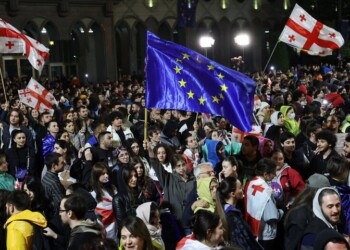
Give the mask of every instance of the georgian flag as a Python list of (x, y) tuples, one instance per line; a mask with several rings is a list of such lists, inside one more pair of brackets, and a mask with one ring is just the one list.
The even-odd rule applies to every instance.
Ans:
[(268, 201), (271, 197), (272, 191), (271, 187), (260, 177), (255, 177), (246, 184), (244, 198), (244, 202), (246, 210), (244, 216), (246, 220), (251, 227), (254, 235), (257, 237), (259, 236), (259, 232), (260, 222), (266, 205)]
[(35, 80), (31, 78), (26, 88), (27, 89), (18, 90), (19, 97), (21, 102), (37, 110), (41, 113), (45, 111), (49, 111), (52, 115), (54, 113), (54, 109), (53, 107), (57, 102), (55, 98), (52, 93), (51, 93)]
[(32, 66), (41, 73), (43, 67), (45, 62), (49, 56), (49, 49), (42, 44), (30, 37), (23, 34), (18, 30), (7, 22), (0, 18), (0, 53), (7, 54), (20, 53), (25, 54)]
[(331, 55), (333, 50), (338, 49), (344, 44), (344, 40), (341, 34), (335, 30), (321, 23), (315, 19), (310, 15), (302, 8), (297, 4), (296, 4), (280, 36), (279, 40), (293, 47), (301, 50), (306, 52), (311, 55), (315, 55), (322, 56)]

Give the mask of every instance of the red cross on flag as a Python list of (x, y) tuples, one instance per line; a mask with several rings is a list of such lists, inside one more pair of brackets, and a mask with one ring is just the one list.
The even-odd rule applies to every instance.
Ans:
[(321, 23), (308, 14), (306, 11), (297, 4), (296, 4), (280, 36), (279, 40), (293, 47), (301, 50), (306, 52), (311, 55), (317, 55), (322, 56), (331, 55), (333, 50), (338, 49), (344, 44), (344, 40), (341, 34), (335, 30)]
[(42, 44), (30, 37), (23, 34), (14, 27), (2, 19), (0, 17), (0, 53), (9, 54), (16, 53), (20, 53), (25, 54), (32, 66), (36, 69), (41, 73), (43, 67), (45, 62), (49, 56), (49, 49)]
[(53, 105), (56, 104), (56, 100), (52, 93), (51, 93), (35, 80), (32, 77), (28, 84), (26, 89), (18, 90), (19, 97), (21, 102), (37, 110), (41, 113), (45, 111), (49, 111), (52, 115), (54, 112)]
[(260, 222), (266, 205), (269, 199), (271, 198), (272, 190), (268, 184), (260, 177), (256, 176), (250, 181), (246, 184), (244, 192), (244, 201), (246, 210), (244, 216), (246, 220), (251, 227), (254, 235), (257, 237), (259, 236), (259, 232)]

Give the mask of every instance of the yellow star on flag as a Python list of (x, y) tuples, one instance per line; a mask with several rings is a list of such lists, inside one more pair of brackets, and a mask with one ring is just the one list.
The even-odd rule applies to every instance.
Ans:
[(224, 99), (224, 97), (222, 93), (219, 94), (220, 99)]
[(173, 69), (176, 71), (176, 74), (180, 74), (182, 69), (180, 68), (176, 65), (177, 66)]
[(186, 81), (183, 80), (185, 79), (182, 79), (178, 82), (180, 83), (180, 87), (186, 87)]
[(224, 75), (223, 75), (220, 73), (219, 72), (218, 77), (221, 79), (225, 78), (224, 77)]
[(219, 99), (215, 96), (212, 96), (214, 104), (215, 103), (219, 103)]
[(176, 58), (176, 62), (182, 63), (182, 60), (178, 58)]
[(200, 105), (204, 105), (205, 100), (202, 96), (198, 99), (200, 103)]
[(219, 85), (221, 86), (221, 90), (225, 92), (227, 92), (228, 87), (224, 84), (221, 84), (223, 85)]
[(183, 57), (183, 59), (188, 59), (189, 61), (189, 55), (186, 53), (182, 53)]
[(208, 70), (214, 70), (214, 66), (212, 65), (208, 65)]
[(187, 91), (188, 99), (193, 99), (194, 95), (194, 94), (191, 89), (188, 93)]

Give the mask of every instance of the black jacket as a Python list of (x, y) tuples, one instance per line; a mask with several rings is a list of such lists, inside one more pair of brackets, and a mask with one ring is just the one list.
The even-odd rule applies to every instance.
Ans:
[(130, 199), (128, 194), (122, 194), (118, 192), (113, 198), (112, 203), (114, 215), (115, 215), (117, 224), (118, 232), (122, 231), (121, 230), (121, 226), (123, 219), (130, 215), (135, 216), (136, 216), (136, 208), (143, 203), (147, 201), (146, 200), (143, 195), (141, 191), (138, 191), (138, 196), (136, 200), (132, 202)]

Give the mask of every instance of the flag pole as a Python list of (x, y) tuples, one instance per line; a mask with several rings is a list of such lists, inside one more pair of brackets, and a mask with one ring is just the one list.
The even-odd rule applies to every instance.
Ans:
[[(147, 143), (147, 129), (148, 119), (147, 112), (147, 108), (145, 108), (144, 115), (145, 116), (144, 119), (144, 142), (143, 144)], [(147, 149), (147, 145), (146, 147), (145, 151)]]
[(2, 72), (2, 68), (0, 66), (0, 75), (3, 88), (3, 90), (5, 98), (6, 103), (8, 103), (8, 101), (5, 88), (3, 76)]
[(264, 73), (266, 69), (274, 53), (277, 46), (280, 41), (278, 40), (276, 43), (274, 48), (265, 66), (263, 71)]

